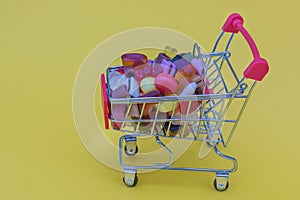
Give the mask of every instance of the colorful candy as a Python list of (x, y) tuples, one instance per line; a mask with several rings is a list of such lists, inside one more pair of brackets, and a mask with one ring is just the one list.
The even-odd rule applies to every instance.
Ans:
[(174, 109), (176, 108), (177, 104), (177, 102), (175, 101), (163, 101), (165, 102), (161, 102), (159, 107), (159, 111), (165, 113), (170, 112)]
[[(176, 55), (177, 51), (171, 47), (167, 47), (164, 53), (159, 53), (156, 59), (149, 61), (145, 55), (137, 53), (131, 53), (122, 55), (122, 61), (123, 67), (114, 68), (108, 75), (111, 98), (142, 98), (166, 96), (183, 96), (207, 94), (213, 94), (213, 90), (208, 88), (205, 84), (209, 85), (209, 81), (204, 79), (205, 65), (203, 61), (190, 53)], [(112, 119), (119, 120), (124, 120), (128, 108), (128, 116), (134, 119), (148, 119), (152, 121), (140, 123), (140, 129), (147, 131), (153, 126), (153, 119), (166, 119), (171, 117), (174, 119), (178, 118), (178, 121), (168, 122), (155, 122), (155, 130), (167, 131), (170, 122), (170, 128), (169, 135), (174, 136), (180, 134), (181, 137), (187, 137), (190, 133), (190, 122), (183, 126), (182, 117), (186, 118), (188, 114), (188, 118), (194, 113), (198, 117), (198, 110), (201, 101), (194, 100), (190, 101), (186, 100), (175, 100), (162, 101), (159, 103), (138, 103), (126, 105), (127, 104), (111, 104), (111, 113)], [(113, 122), (113, 128), (118, 129), (122, 128), (123, 122)]]
[(170, 75), (169, 74), (161, 73), (155, 79), (155, 87), (161, 92), (166, 95), (173, 94), (176, 92), (178, 85), (176, 80)]
[(129, 93), (132, 97), (136, 97), (135, 98), (139, 96), (139, 85), (138, 83), (133, 76), (123, 79), (125, 80), (125, 84)]
[(194, 58), (194, 59), (191, 60), (191, 64), (195, 67), (196, 70), (198, 75), (203, 76), (204, 74), (204, 70), (203, 72), (204, 68), (204, 64), (202, 60)]
[(123, 54), (121, 57), (123, 66), (125, 67), (129, 67), (131, 66), (133, 67), (147, 63), (147, 58), (144, 54), (134, 53), (131, 53), (127, 54)]
[(182, 58), (180, 59), (179, 59), (174, 62), (173, 62), (177, 69), (178, 70), (179, 70), (185, 66), (190, 64), (186, 59)]
[(177, 70), (175, 65), (170, 61), (163, 59), (161, 63), (161, 65), (163, 73), (165, 73), (171, 75), (173, 78), (175, 75)]
[(155, 63), (162, 63), (162, 60), (165, 60), (170, 61), (171, 60), (169, 56), (164, 53), (159, 53), (158, 57), (156, 58)]
[(186, 85), (186, 86), (182, 91), (179, 96), (192, 95), (193, 95), (196, 89), (196, 85), (197, 86), (195, 82), (190, 82), (190, 83)]
[(175, 57), (177, 53), (177, 49), (174, 48), (169, 46), (166, 46), (164, 52), (164, 53), (170, 57), (170, 58), (174, 58)]
[(156, 79), (152, 77), (147, 77), (143, 79), (142, 79), (140, 83), (140, 88), (144, 94), (146, 94), (150, 92), (155, 91), (157, 90), (155, 82)]
[(152, 65), (148, 64), (146, 64), (133, 68), (133, 70), (129, 73), (133, 73), (134, 75), (134, 77), (139, 83), (143, 78), (148, 77), (154, 77), (163, 72), (162, 67), (158, 64), (153, 63)]
[[(112, 119), (117, 120), (124, 120), (126, 113), (127, 105), (125, 104), (112, 104), (111, 108), (112, 114)], [(112, 124), (113, 128), (119, 130), (122, 126), (123, 122), (113, 122)]]

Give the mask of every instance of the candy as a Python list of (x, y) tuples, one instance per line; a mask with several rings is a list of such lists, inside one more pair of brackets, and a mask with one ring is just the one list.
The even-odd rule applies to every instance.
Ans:
[(162, 96), (162, 93), (159, 91), (153, 91), (149, 92), (150, 93), (140, 95), (139, 97), (155, 97)]
[(114, 90), (122, 85), (123, 85), (124, 81), (124, 79), (123, 74), (122, 76), (119, 72), (115, 71), (113, 71), (108, 74), (109, 85), (111, 90)]
[(142, 80), (140, 83), (140, 87), (143, 93), (146, 94), (150, 92), (155, 91), (157, 90), (155, 82), (156, 79), (152, 77), (147, 77), (143, 79)]
[(163, 69), (161, 65), (159, 64), (155, 64), (155, 62), (153, 66), (152, 64), (152, 76), (155, 77), (159, 74), (163, 72)]
[(189, 64), (185, 66), (178, 71), (178, 73), (182, 74), (184, 77), (189, 77), (191, 78), (195, 75), (196, 71), (195, 67), (193, 65)]
[[(112, 104), (111, 108), (112, 112), (112, 119), (117, 120), (124, 120), (126, 113), (127, 105), (125, 104)], [(119, 130), (121, 127), (123, 123), (124, 122), (113, 122), (112, 125), (115, 129)]]
[(191, 101), (190, 109), (188, 109), (189, 102), (185, 101), (183, 101), (179, 102), (179, 105), (178, 105), (180, 113), (185, 114), (193, 112), (198, 108), (201, 102), (197, 101)]
[(172, 60), (171, 60), (173, 63), (177, 61), (178, 60), (182, 59), (182, 56), (180, 55), (176, 55), (175, 58), (174, 56)]
[(174, 94), (176, 91), (178, 86), (177, 82), (171, 75), (163, 73), (160, 73), (155, 79), (155, 87), (164, 94), (166, 95), (170, 94)]
[(185, 66), (190, 64), (186, 59), (182, 58), (173, 62), (177, 69), (178, 70), (179, 70)]
[(159, 107), (159, 111), (164, 113), (171, 112), (175, 107), (176, 109), (177, 103), (178, 102), (172, 101), (163, 101), (165, 102), (161, 102)]
[(204, 74), (204, 70), (203, 72), (204, 68), (204, 64), (202, 60), (194, 58), (194, 59), (191, 60), (191, 64), (195, 67), (196, 70), (198, 75), (203, 76)]
[(163, 73), (169, 74), (174, 77), (176, 73), (177, 70), (175, 65), (170, 61), (165, 60), (163, 59), (161, 63), (161, 65)]
[(162, 60), (165, 60), (170, 61), (171, 60), (169, 56), (164, 53), (159, 53), (158, 57), (156, 58), (155, 63), (162, 63)]
[(126, 86), (125, 85), (121, 85), (121, 86), (114, 90), (112, 90), (111, 95), (112, 98), (126, 98), (130, 96), (130, 94), (129, 94)]
[(138, 118), (140, 114), (140, 112), (139, 108), (137, 104), (133, 104), (132, 103), (131, 108), (129, 112), (129, 116), (133, 117)]
[(147, 57), (145, 55), (137, 53), (130, 53), (128, 54), (123, 54), (121, 57), (123, 66), (126, 67), (133, 66), (133, 67), (147, 63)]
[(153, 63), (152, 67), (150, 64), (145, 64), (134, 68), (131, 73), (135, 74), (134, 75), (134, 77), (139, 83), (143, 78), (148, 77), (154, 77), (159, 74), (163, 71), (161, 66), (160, 65), (160, 64)]
[(182, 94), (181, 93), (187, 85), (191, 82), (193, 81), (189, 78), (181, 78), (178, 82), (178, 87), (176, 93), (178, 95)]
[(182, 91), (179, 96), (191, 95), (194, 94), (194, 93), (196, 89), (196, 83), (194, 82), (192, 82), (187, 85), (186, 86)]
[(188, 61), (189, 62), (196, 56), (192, 55), (189, 51), (188, 53), (185, 53), (182, 57)]
[[(167, 119), (167, 113), (163, 112), (159, 112), (159, 111), (157, 112), (157, 107), (157, 105), (156, 105), (152, 107), (149, 113), (150, 120), (151, 119)], [(156, 122), (156, 124), (161, 124), (164, 122)], [(156, 117), (156, 111), (157, 113), (157, 115)]]
[(150, 111), (153, 109), (151, 108), (157, 105), (154, 103), (146, 103), (144, 107), (143, 113), (142, 110), (143, 104), (140, 104), (140, 109), (142, 116), (143, 119), (149, 119), (150, 113)]
[[(185, 101), (180, 101), (179, 104), (179, 109), (180, 113), (185, 114), (193, 112), (199, 107), (200, 102), (196, 101), (191, 101), (190, 108), (188, 108), (189, 106), (189, 102)], [(196, 84), (195, 82), (191, 82), (186, 86), (180, 94), (179, 96), (192, 95), (193, 95), (196, 89)]]
[(125, 84), (128, 90), (129, 94), (133, 97), (135, 97), (135, 98), (139, 96), (139, 85), (138, 83), (132, 75), (131, 77), (127, 78), (125, 78)]
[(170, 58), (174, 58), (175, 57), (177, 53), (177, 49), (174, 48), (169, 46), (166, 46), (164, 52), (164, 53), (170, 57)]

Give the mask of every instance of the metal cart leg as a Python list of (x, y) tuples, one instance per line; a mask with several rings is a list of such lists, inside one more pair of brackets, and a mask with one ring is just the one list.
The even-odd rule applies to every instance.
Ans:
[(229, 179), (229, 174), (227, 173), (216, 173), (216, 178), (214, 180), (214, 186), (216, 190), (221, 191), (225, 191), (229, 186), (228, 177)]
[(128, 156), (132, 156), (136, 154), (138, 152), (137, 139), (136, 137), (125, 137), (125, 140), (124, 151)]

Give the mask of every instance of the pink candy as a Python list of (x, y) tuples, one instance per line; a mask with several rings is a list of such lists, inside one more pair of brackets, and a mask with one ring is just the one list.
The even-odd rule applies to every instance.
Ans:
[(178, 85), (177, 81), (170, 75), (169, 74), (161, 73), (155, 79), (155, 87), (161, 92), (165, 95), (174, 94), (176, 92)]

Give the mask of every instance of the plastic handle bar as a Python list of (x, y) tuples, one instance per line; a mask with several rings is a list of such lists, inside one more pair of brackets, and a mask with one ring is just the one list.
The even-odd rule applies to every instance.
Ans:
[(249, 65), (244, 72), (244, 77), (247, 78), (259, 81), (263, 80), (263, 79), (268, 72), (269, 70), (268, 62), (263, 58), (260, 56), (259, 51), (253, 39), (243, 25), (244, 21), (242, 17), (238, 14), (234, 13), (229, 16), (226, 21), (222, 28), (223, 31), (226, 32), (236, 33), (241, 32), (241, 33), (246, 40), (249, 45), (252, 52), (254, 58), (252, 62)]
[(102, 101), (102, 105), (104, 118), (105, 128), (108, 129), (109, 129), (109, 120), (108, 122), (109, 115), (109, 111), (108, 106), (109, 106), (107, 91), (107, 83), (105, 81), (105, 75), (103, 74), (101, 74), (101, 87), (102, 99), (101, 97)]

